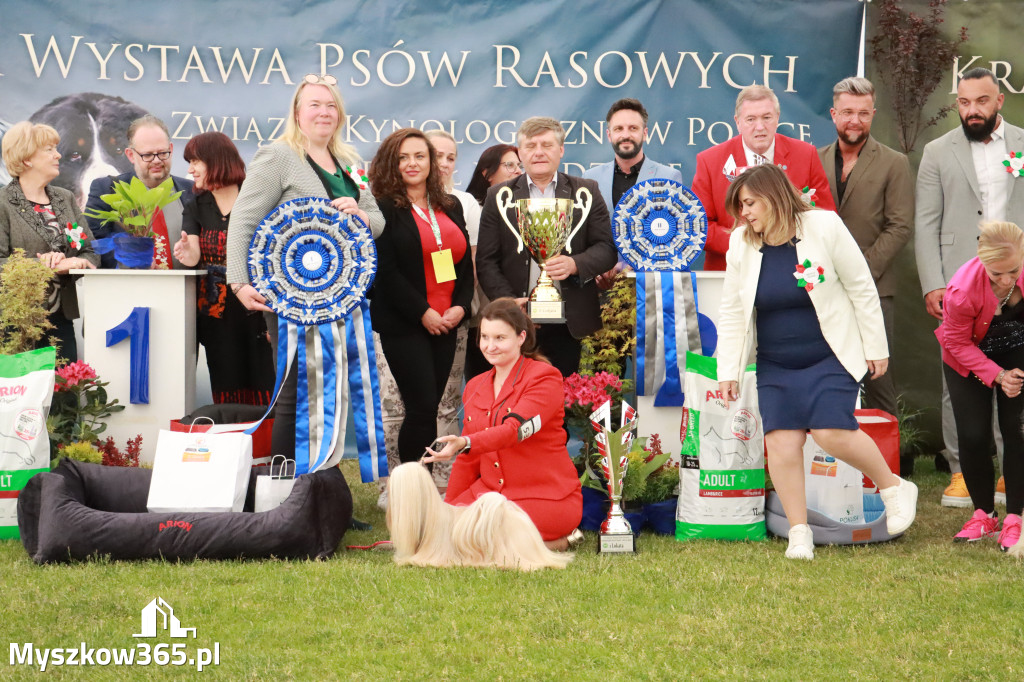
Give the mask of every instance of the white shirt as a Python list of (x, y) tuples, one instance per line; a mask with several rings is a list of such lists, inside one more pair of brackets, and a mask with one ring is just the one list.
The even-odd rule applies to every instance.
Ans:
[(463, 210), (470, 246), (474, 247), (478, 244), (479, 224), (481, 213), (481, 208), (475, 197), (464, 191), (456, 189), (452, 189), (451, 194), (459, 200)]
[(532, 198), (556, 198), (555, 190), (556, 188), (558, 175), (556, 173), (543, 191), (533, 181), (531, 176), (527, 175), (527, 179), (530, 196)]
[(1004, 134), (1003, 120), (1001, 116), (989, 143), (969, 141), (981, 196), (984, 220), (1005, 221), (1008, 197), (1012, 188), (1013, 176), (1006, 172), (1003, 162), (1007, 155), (1006, 142)]
[[(751, 150), (741, 138), (746, 160), (746, 164), (749, 168), (760, 164), (756, 160), (757, 153)], [(768, 159), (768, 163), (774, 163), (775, 140), (773, 136), (772, 142), (765, 154), (759, 155)]]

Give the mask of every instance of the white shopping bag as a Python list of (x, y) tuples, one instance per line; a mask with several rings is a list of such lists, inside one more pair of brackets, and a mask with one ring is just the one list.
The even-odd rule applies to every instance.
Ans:
[(859, 471), (850, 465), (827, 454), (808, 433), (803, 450), (807, 506), (841, 523), (848, 524), (864, 524), (863, 476)]
[(238, 432), (225, 433), (195, 432), (186, 433), (161, 430), (158, 436), (157, 447), (147, 505), (149, 512), (213, 512), (242, 511), (246, 495), (252, 462), (252, 436)]
[(280, 505), (291, 493), (295, 483), (294, 470), (294, 460), (290, 469), (288, 465), (289, 461), (282, 455), (274, 455), (271, 461), (269, 475), (256, 477), (254, 512), (270, 511)]

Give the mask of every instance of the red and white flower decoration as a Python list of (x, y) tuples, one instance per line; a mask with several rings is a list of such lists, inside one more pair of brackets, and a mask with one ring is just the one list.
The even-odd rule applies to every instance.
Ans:
[(808, 291), (811, 291), (815, 285), (825, 282), (824, 268), (818, 264), (812, 263), (809, 259), (805, 259), (803, 262), (796, 265), (796, 269), (793, 275), (797, 280), (797, 285), (804, 288)]
[(81, 249), (85, 240), (85, 236), (84, 229), (77, 224), (69, 222), (65, 228), (64, 232), (70, 244), (77, 250)]
[(1018, 178), (1024, 176), (1024, 153), (1020, 152), (1010, 152), (1005, 160), (1002, 162), (1007, 172), (1011, 174), (1011, 176)]
[(365, 191), (369, 190), (369, 184), (368, 175), (365, 169), (353, 166), (347, 166), (346, 170), (352, 180), (356, 182), (357, 186), (361, 191)]
[(812, 188), (808, 186), (801, 189), (801, 194), (800, 199), (806, 204), (812, 207), (816, 206), (814, 199), (814, 195), (816, 191), (816, 188)]

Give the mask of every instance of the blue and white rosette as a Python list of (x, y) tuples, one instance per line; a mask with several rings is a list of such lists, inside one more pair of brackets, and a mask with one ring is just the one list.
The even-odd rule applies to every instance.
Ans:
[(711, 320), (698, 312), (696, 277), (688, 268), (703, 250), (707, 232), (707, 217), (701, 202), (689, 188), (672, 180), (656, 178), (638, 183), (623, 195), (615, 208), (612, 224), (613, 235), (622, 260), (636, 271), (636, 383), (638, 395), (654, 395), (654, 406), (682, 406), (686, 351), (710, 355), (714, 353), (717, 335)]
[[(297, 374), (295, 475), (310, 473), (332, 466), (341, 460), (349, 399), (353, 407), (362, 482), (369, 482), (387, 474), (380, 396), (367, 293), (374, 280), (377, 264), (376, 250), (369, 228), (358, 219), (334, 208), (326, 198), (306, 197), (283, 203), (266, 216), (255, 231), (250, 247), (248, 263), (250, 281), (278, 317), (277, 371), (274, 395), (275, 401), (295, 359)], [(254, 432), (258, 422), (246, 432)]]

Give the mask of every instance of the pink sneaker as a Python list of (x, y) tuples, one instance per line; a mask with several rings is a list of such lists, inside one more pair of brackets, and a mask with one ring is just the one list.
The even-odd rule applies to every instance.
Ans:
[(1008, 514), (1004, 519), (1001, 531), (998, 538), (1000, 550), (1004, 552), (1008, 551), (1010, 547), (1014, 546), (1020, 538), (1022, 525), (1022, 521), (1021, 516), (1014, 514)]
[[(970, 520), (966, 522), (961, 531), (953, 537), (953, 542), (974, 542), (987, 537), (991, 537), (995, 535), (999, 520), (995, 517), (990, 517), (987, 513), (980, 509), (976, 509)], [(1020, 526), (1018, 522), (1018, 532)]]

